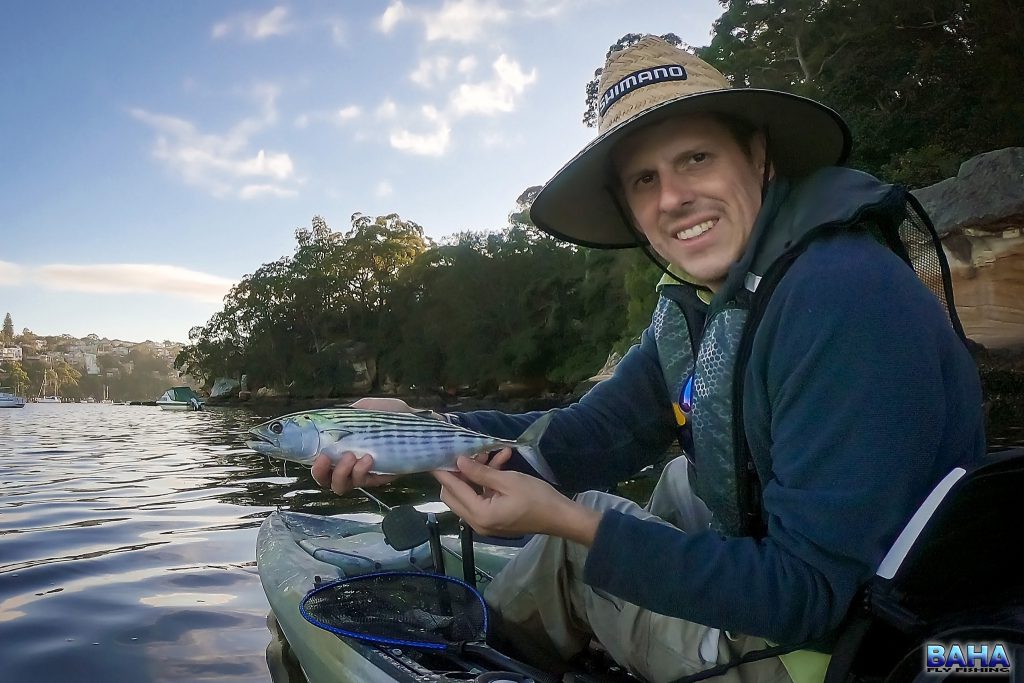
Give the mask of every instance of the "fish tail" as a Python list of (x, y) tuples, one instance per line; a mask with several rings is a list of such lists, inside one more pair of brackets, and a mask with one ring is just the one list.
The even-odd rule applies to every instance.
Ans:
[(551, 483), (557, 485), (558, 481), (553, 471), (541, 454), (539, 446), (539, 442), (554, 416), (554, 411), (549, 411), (529, 426), (515, 442), (515, 447), (529, 464), (545, 479)]

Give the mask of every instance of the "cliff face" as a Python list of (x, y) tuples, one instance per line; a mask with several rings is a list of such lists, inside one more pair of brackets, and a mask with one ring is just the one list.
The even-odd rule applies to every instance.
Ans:
[(985, 153), (962, 163), (957, 176), (914, 192), (932, 219), (943, 242), (950, 265), (956, 306), (968, 337), (990, 350), (1024, 348), (1024, 206), (1024, 148), (1016, 147)]

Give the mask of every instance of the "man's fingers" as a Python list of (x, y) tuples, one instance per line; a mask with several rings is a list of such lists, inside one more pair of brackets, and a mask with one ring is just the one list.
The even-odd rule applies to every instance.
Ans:
[(471, 458), (460, 456), (457, 461), (457, 466), (466, 479), (476, 484), (490, 488), (495, 488), (496, 483), (501, 481), (502, 472), (490, 466), (482, 464)]
[(349, 452), (344, 452), (335, 465), (331, 479), (331, 490), (339, 495), (343, 495), (349, 492), (353, 488), (352, 475), (353, 468), (356, 463), (355, 455)]
[(451, 510), (461, 517), (466, 517), (472, 503), (476, 501), (478, 495), (472, 488), (455, 473), (439, 470), (431, 473), (441, 485), (441, 499)]
[(374, 476), (369, 472), (373, 465), (372, 456), (365, 454), (357, 458), (353, 466), (351, 475), (353, 483), (356, 487), (361, 487), (369, 485), (369, 480)]
[(332, 473), (331, 471), (333, 466), (331, 460), (325, 455), (321, 454), (316, 457), (311, 466), (311, 473), (314, 479), (320, 486), (324, 487), (330, 485)]
[(503, 448), (494, 454), (487, 462), (488, 466), (495, 469), (500, 469), (510, 460), (512, 453), (512, 448)]

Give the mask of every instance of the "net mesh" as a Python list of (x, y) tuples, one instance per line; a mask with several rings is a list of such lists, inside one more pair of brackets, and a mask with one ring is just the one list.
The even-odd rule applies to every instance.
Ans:
[(425, 573), (390, 572), (357, 576), (314, 589), (305, 596), (300, 607), (303, 617), (315, 625), (338, 634), (373, 642), (440, 649), (450, 644), (466, 642), (482, 642), (486, 639), (487, 621), (486, 607), (480, 594), (460, 580), (450, 577)]
[(907, 252), (907, 256), (918, 277), (933, 293), (942, 304), (948, 313), (950, 309), (945, 284), (945, 270), (939, 256), (942, 249), (934, 232), (917, 211), (909, 209), (898, 230), (900, 240)]
[(876, 215), (877, 220), (866, 220), (867, 226), (885, 243), (911, 266), (920, 280), (933, 294), (945, 310), (952, 326), (959, 336), (963, 338), (963, 330), (955, 308), (949, 268), (940, 239), (931, 223), (916, 201), (907, 200), (896, 221), (891, 221), (887, 215)]

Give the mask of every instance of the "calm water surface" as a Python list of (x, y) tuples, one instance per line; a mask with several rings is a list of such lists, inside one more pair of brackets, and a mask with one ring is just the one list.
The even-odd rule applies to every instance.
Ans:
[[(272, 637), (265, 622), (269, 610), (254, 563), (255, 540), (261, 520), (276, 507), (322, 513), (380, 511), (359, 495), (342, 498), (321, 491), (303, 468), (293, 467), (286, 474), (240, 444), (239, 433), (263, 419), (248, 410), (214, 409), (198, 413), (166, 412), (154, 407), (71, 404), (30, 404), (23, 409), (0, 412), (0, 683), (35, 681), (138, 683), (165, 681), (271, 681), (265, 654)], [(409, 477), (407, 489), (394, 485), (379, 492), (391, 504), (434, 500), (436, 487), (429, 478)], [(1024, 428), (1013, 424), (993, 430), (992, 445), (1024, 445)]]
[[(272, 638), (266, 620), (269, 610), (253, 560), (257, 530), (264, 517), (277, 506), (311, 512), (378, 512), (377, 507), (357, 496), (341, 498), (322, 491), (303, 468), (290, 467), (286, 474), (240, 444), (239, 433), (262, 420), (250, 411), (218, 409), (197, 413), (163, 411), (155, 407), (90, 404), (29, 404), (25, 408), (0, 411), (0, 683), (59, 680), (145, 683), (161, 681), (271, 681), (265, 651)], [(434, 493), (428, 482), (413, 477), (411, 489), (392, 487), (379, 493), (390, 502), (424, 502)]]

